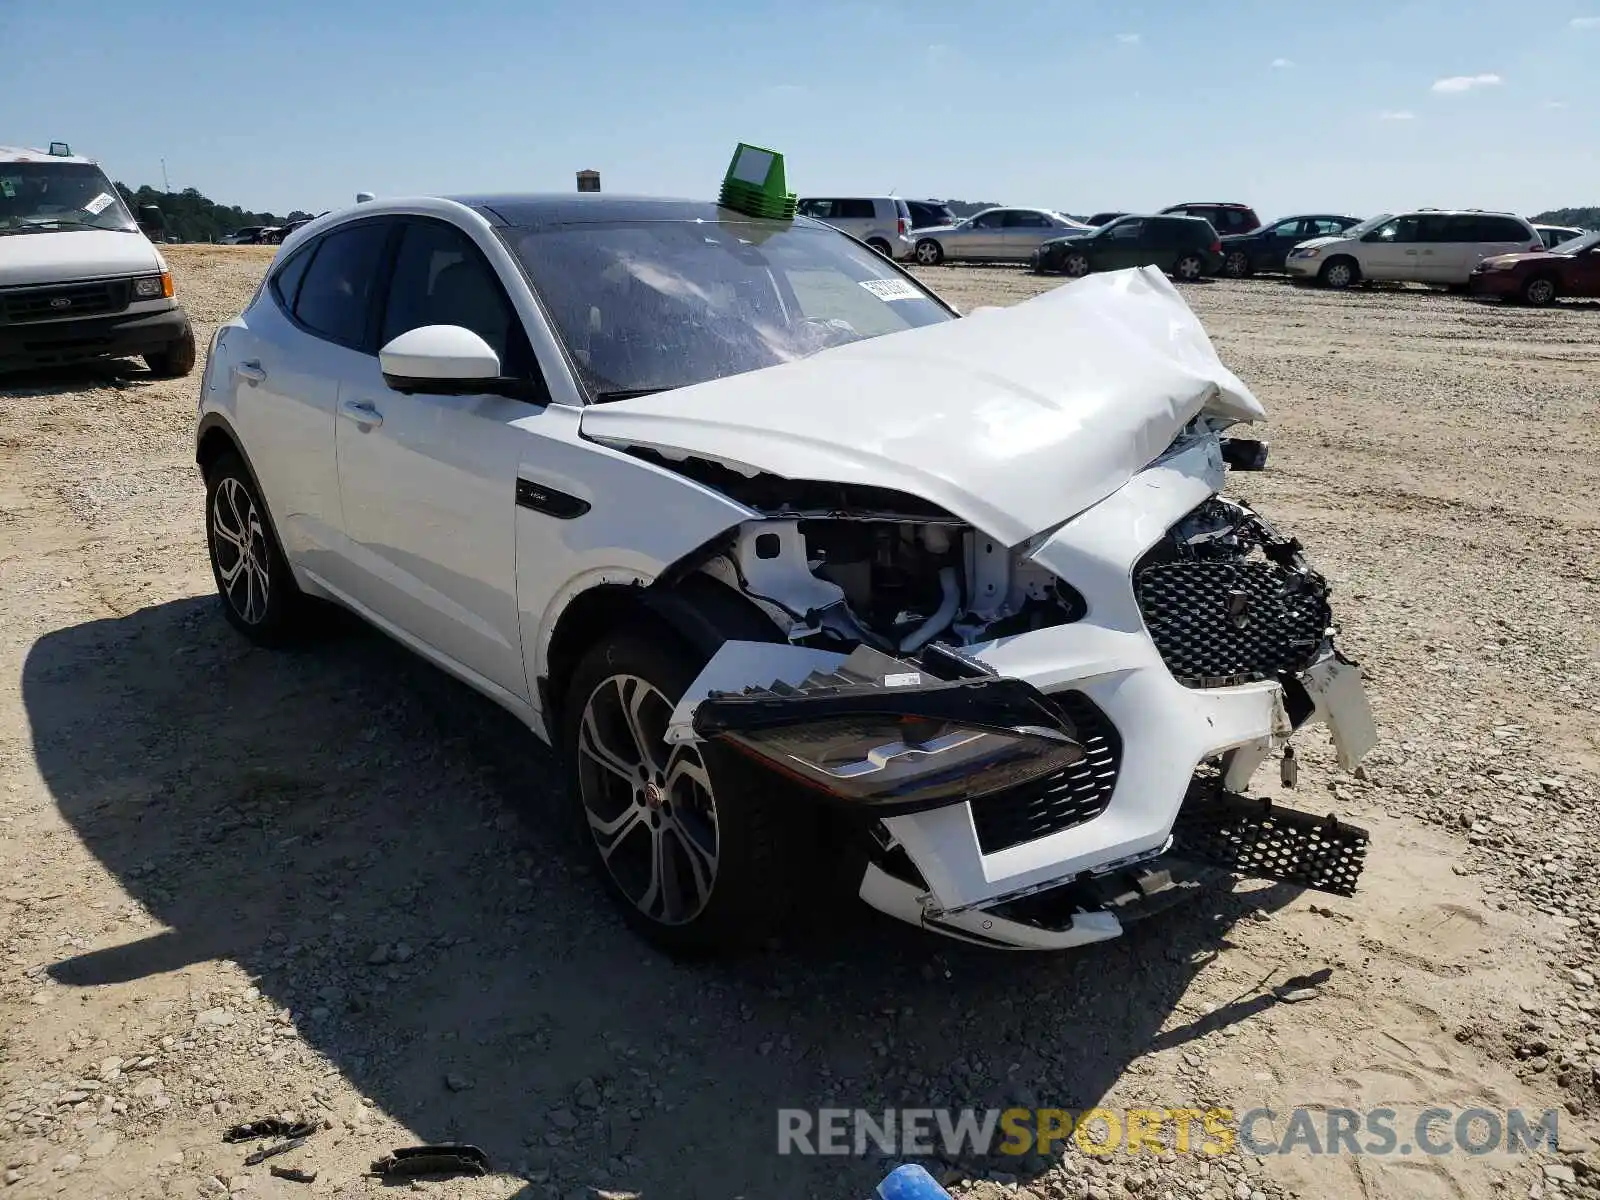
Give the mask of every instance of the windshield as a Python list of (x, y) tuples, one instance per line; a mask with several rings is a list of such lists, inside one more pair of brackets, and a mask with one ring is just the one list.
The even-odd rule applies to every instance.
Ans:
[(1392, 219), (1392, 214), (1385, 213), (1370, 218), (1345, 230), (1342, 234), (1336, 235), (1345, 238), (1358, 238), (1375, 229), (1384, 223)]
[(1573, 255), (1595, 247), (1600, 247), (1600, 231), (1581, 234), (1558, 244), (1551, 248), (1550, 253), (1566, 255)]
[(718, 222), (620, 220), (497, 231), (524, 267), (586, 389), (596, 401), (677, 388), (800, 359), (827, 348), (952, 319), (955, 314), (885, 260), (832, 229), (759, 220)]
[(0, 162), (0, 232), (94, 229), (135, 232), (138, 228), (114, 188), (97, 166), (85, 162)]

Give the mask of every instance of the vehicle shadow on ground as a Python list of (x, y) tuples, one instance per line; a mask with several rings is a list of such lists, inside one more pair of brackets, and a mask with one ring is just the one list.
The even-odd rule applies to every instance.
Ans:
[(133, 384), (153, 381), (154, 377), (141, 361), (133, 359), (107, 359), (66, 366), (0, 373), (0, 396), (16, 397), (66, 395), (102, 387), (125, 387)]
[[(503, 1170), (527, 1164), (531, 1196), (608, 1183), (673, 1197), (865, 1196), (885, 1170), (881, 1158), (779, 1158), (778, 1108), (1039, 1105), (1082, 1109), (1101, 1099), (1134, 1059), (1252, 1015), (1273, 1001), (1260, 992), (1193, 1019), (1176, 1010), (1194, 976), (1246, 912), (1286, 904), (1294, 888), (1217, 895), (1160, 915), (1116, 942), (1065, 956), (1013, 955), (966, 948), (851, 908), (798, 943), (741, 963), (691, 966), (667, 962), (632, 937), (554, 831), (551, 757), (516, 721), (377, 634), (347, 626), (306, 652), (274, 653), (247, 647), (206, 598), (181, 600), (47, 634), (30, 649), (22, 684), (38, 765), (66, 821), (167, 933), (100, 937), (109, 946), (54, 964), (49, 973), (65, 986), (98, 986), (220, 957), (236, 960), (353, 1085), (427, 1141), (473, 1141)], [(311, 1106), (308, 1094), (238, 1096), (241, 1117)], [(268, 1053), (225, 1028), (195, 1034), (219, 1056)], [(997, 1157), (987, 1168), (1027, 1176), (1044, 1164)], [(194, 1014), (176, 1013), (166, 1033), (191, 1034)], [(311, 1088), (318, 1071), (284, 1070)]]

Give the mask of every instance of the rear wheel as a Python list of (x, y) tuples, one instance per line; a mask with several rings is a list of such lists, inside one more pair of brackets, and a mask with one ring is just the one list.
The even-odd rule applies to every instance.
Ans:
[(229, 452), (213, 463), (206, 476), (207, 542), (210, 560), (224, 615), (233, 626), (253, 641), (268, 645), (284, 644), (300, 632), (307, 602), (296, 583), (275, 536), (253, 479), (240, 458)]
[(1173, 266), (1172, 273), (1177, 280), (1185, 282), (1196, 282), (1204, 275), (1204, 261), (1198, 254), (1186, 253), (1179, 258)]
[(1224, 273), (1232, 278), (1240, 279), (1248, 277), (1253, 271), (1248, 254), (1241, 250), (1233, 250), (1227, 256), (1224, 263)]
[(1335, 258), (1324, 264), (1319, 273), (1319, 281), (1323, 286), (1336, 289), (1348, 288), (1359, 279), (1359, 270), (1354, 260), (1347, 257)]
[(929, 266), (939, 265), (944, 260), (944, 253), (940, 244), (932, 239), (922, 239), (915, 245), (914, 256), (918, 265)]
[(1553, 303), (1557, 298), (1559, 293), (1555, 280), (1548, 276), (1536, 276), (1526, 282), (1522, 290), (1522, 299), (1526, 304), (1537, 307), (1544, 307)]
[(196, 361), (197, 349), (192, 328), (186, 328), (182, 336), (169, 343), (161, 352), (146, 353), (143, 357), (150, 371), (156, 376), (163, 378), (176, 378), (186, 376), (192, 372)]
[(891, 257), (891, 247), (885, 240), (878, 238), (867, 240), (868, 247), (884, 257)]
[(775, 934), (794, 907), (804, 872), (811, 868), (807, 820), (816, 812), (809, 803), (793, 801), (780, 782), (727, 748), (713, 744), (668, 745), (663, 739), (673, 708), (701, 668), (700, 660), (668, 633), (640, 628), (607, 637), (588, 653), (573, 674), (563, 717), (562, 739), (579, 833), (610, 895), (632, 927), (653, 944), (673, 955), (700, 956), (749, 950)]

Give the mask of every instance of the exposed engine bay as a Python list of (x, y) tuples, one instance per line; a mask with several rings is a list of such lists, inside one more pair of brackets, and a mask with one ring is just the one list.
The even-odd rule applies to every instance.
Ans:
[(831, 515), (750, 523), (740, 529), (732, 545), (704, 565), (704, 570), (747, 596), (771, 616), (791, 641), (819, 646), (865, 644), (888, 652), (911, 653), (934, 641), (963, 645), (1076, 621), (1085, 614), (1085, 604), (1079, 593), (1047, 571), (958, 521), (864, 519)]

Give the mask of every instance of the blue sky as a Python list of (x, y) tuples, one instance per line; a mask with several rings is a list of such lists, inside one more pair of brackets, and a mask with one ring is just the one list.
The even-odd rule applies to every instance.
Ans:
[(89, 0), (69, 5), (0, 3), (0, 41), (6, 64), (0, 142), (67, 140), (127, 184), (160, 183), (163, 156), (174, 189), (192, 185), (217, 200), (281, 212), (342, 206), (360, 189), (384, 195), (481, 190), (572, 190), (575, 169), (600, 169), (605, 190), (711, 197), (739, 139), (783, 150), (791, 188), (803, 194), (854, 191), (1033, 204), (1078, 212), (1149, 209), (1188, 199), (1245, 200), (1270, 215), (1326, 209), (1365, 215), (1409, 205), (1473, 206), (1524, 211), (1600, 201), (1600, 0), (1428, 0), (1307, 6), (1275, 0), (1004, 0), (1000, 3), (941, 0), (625, 0), (559, 5), (498, 0), (283, 0), (247, 8), (173, 0)]

